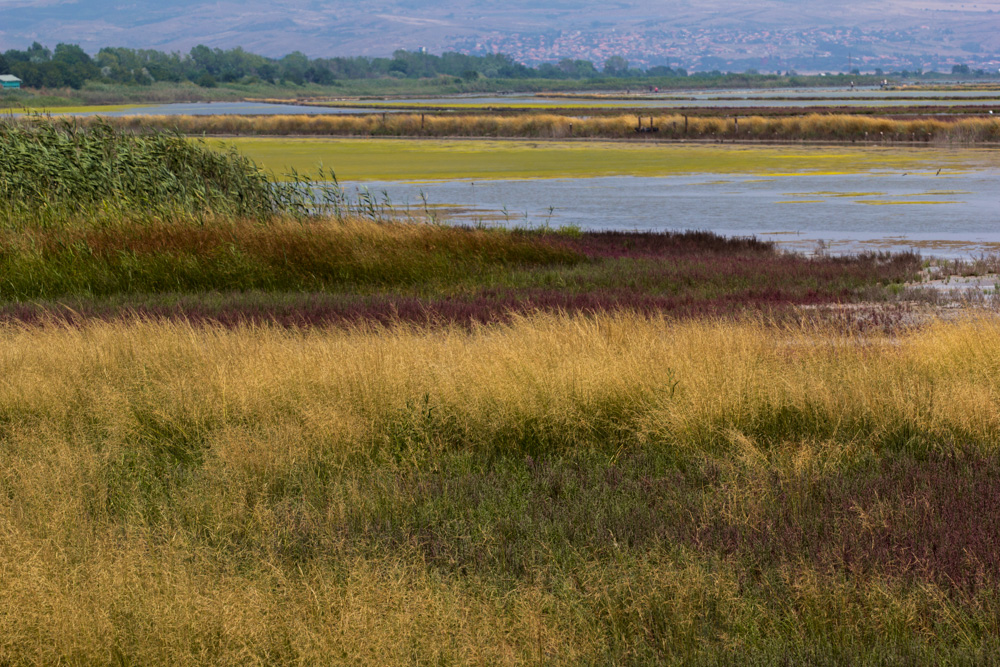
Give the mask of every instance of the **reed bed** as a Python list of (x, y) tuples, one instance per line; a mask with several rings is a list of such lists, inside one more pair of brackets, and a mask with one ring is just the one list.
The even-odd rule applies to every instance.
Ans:
[(174, 214), (213, 214), (266, 217), (275, 213), (275, 197), (265, 175), (248, 160), (233, 151), (214, 151), (175, 134), (159, 132), (136, 134), (121, 131), (100, 120), (83, 127), (71, 122), (59, 122), (32, 116), (26, 121), (0, 120), (0, 197), (4, 202), (0, 225), (53, 224), (66, 217), (128, 218), (159, 217)]
[[(563, 115), (524, 113), (510, 115), (389, 113), (356, 116), (340, 115), (286, 116), (137, 116), (104, 120), (137, 132), (157, 127), (193, 135), (340, 136), (488, 137), (505, 138), (627, 138), (640, 136), (661, 139), (738, 139), (752, 141), (795, 141), (799, 140), (893, 142), (968, 143), (992, 143), (1000, 141), (1000, 120), (986, 117), (942, 120), (932, 119), (901, 120), (853, 115), (815, 114), (787, 117), (750, 116), (723, 118), (649, 112), (638, 116), (634, 114), (583, 118)], [(644, 127), (656, 126), (657, 133), (636, 133), (640, 123)]]
[(0, 120), (0, 196), (6, 205), (0, 210), (0, 227), (16, 230), (36, 228), (90, 227), (158, 224), (173, 220), (206, 224), (215, 221), (253, 220), (259, 223), (291, 218), (304, 219), (326, 216), (343, 219), (357, 216), (381, 222), (397, 216), (390, 203), (366, 192), (352, 197), (341, 188), (334, 174), (319, 169), (316, 183), (293, 172), (280, 182), (271, 182), (271, 176), (233, 148), (212, 148), (174, 132), (150, 128), (140, 134), (96, 119), (84, 123), (31, 115), (25, 119)]
[(720, 662), (854, 664), (987, 661), (997, 651), (1000, 562), (997, 555), (1000, 321), (994, 317), (933, 325), (900, 336), (845, 336), (832, 329), (726, 322), (686, 322), (624, 314), (594, 317), (538, 316), (478, 329), (394, 327), (291, 331), (272, 327), (208, 328), (181, 323), (92, 323), (82, 327), (0, 328), (0, 588), (0, 660), (10, 663), (99, 663), (246, 664), (316, 662), (716, 664)]

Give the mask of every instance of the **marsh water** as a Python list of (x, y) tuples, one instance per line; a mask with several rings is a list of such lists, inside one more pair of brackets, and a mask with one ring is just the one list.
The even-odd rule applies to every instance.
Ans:
[(193, 115), (197, 116), (218, 115), (244, 115), (248, 116), (267, 115), (314, 115), (339, 114), (375, 113), (375, 109), (362, 108), (321, 107), (290, 104), (277, 104), (253, 102), (197, 102), (195, 103), (177, 103), (143, 106), (114, 111), (75, 112), (70, 115), (81, 116), (99, 115), (109, 117), (118, 117), (144, 115), (159, 116)]
[(930, 105), (943, 107), (954, 106), (982, 105), (986, 110), (994, 106), (1000, 112), (1000, 90), (970, 90), (948, 91), (922, 90), (885, 90), (877, 88), (836, 88), (754, 89), (671, 91), (656, 93), (635, 91), (631, 94), (604, 97), (589, 95), (548, 97), (522, 93), (505, 95), (465, 95), (419, 98), (371, 99), (355, 103), (339, 102), (331, 106), (314, 106), (249, 102), (213, 102), (164, 104), (136, 107), (117, 111), (76, 112), (72, 115), (128, 116), (133, 115), (217, 115), (350, 114), (403, 112), (422, 107), (459, 110), (471, 107), (490, 107), (617, 108), (762, 108), (832, 106), (899, 106)]
[(694, 174), (649, 177), (611, 176), (592, 178), (512, 180), (458, 180), (420, 183), (374, 182), (341, 184), (350, 192), (366, 190), (377, 198), (388, 199), (394, 208), (416, 216), (437, 215), (469, 224), (517, 226), (573, 226), (588, 230), (708, 230), (727, 235), (754, 236), (775, 241), (788, 249), (842, 253), (870, 250), (916, 249), (927, 255), (947, 257), (965, 256), (1000, 250), (1000, 169), (991, 167), (946, 172), (928, 170), (907, 172), (882, 170), (852, 174), (788, 174), (779, 176)]

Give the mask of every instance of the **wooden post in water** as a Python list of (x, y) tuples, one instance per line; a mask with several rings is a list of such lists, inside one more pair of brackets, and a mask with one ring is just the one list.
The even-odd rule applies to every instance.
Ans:
[(684, 117), (684, 131), (685, 137), (688, 133), (688, 117), (686, 114)]

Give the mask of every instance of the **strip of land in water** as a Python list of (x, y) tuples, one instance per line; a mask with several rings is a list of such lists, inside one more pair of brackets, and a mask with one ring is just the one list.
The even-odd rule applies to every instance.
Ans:
[(84, 126), (95, 123), (106, 123), (136, 131), (169, 130), (195, 135), (320, 135), (324, 136), (518, 138), (630, 139), (659, 142), (700, 140), (757, 142), (804, 141), (886, 144), (890, 143), (975, 145), (1000, 142), (1000, 117), (985, 116), (975, 117), (922, 118), (901, 120), (856, 115), (752, 116), (716, 117), (645, 111), (639, 113), (580, 117), (548, 113), (488, 114), (419, 114), (415, 113), (350, 115), (194, 116), (140, 116), (105, 118), (81, 118), (73, 121)]

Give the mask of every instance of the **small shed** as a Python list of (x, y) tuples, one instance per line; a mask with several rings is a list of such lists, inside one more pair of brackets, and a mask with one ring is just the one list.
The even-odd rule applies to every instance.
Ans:
[(19, 89), (22, 81), (18, 77), (11, 75), (0, 75), (0, 86), (4, 89)]

